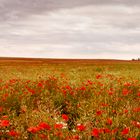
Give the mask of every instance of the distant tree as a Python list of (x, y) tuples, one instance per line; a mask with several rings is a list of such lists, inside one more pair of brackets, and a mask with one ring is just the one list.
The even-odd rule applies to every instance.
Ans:
[(135, 59), (133, 58), (132, 57), (132, 61), (140, 61), (140, 58)]

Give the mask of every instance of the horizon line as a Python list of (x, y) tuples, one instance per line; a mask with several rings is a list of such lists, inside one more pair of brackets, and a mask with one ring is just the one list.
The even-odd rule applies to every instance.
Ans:
[(49, 58), (45, 57), (19, 57), (9, 56), (11, 57), (5, 56), (0, 56), (0, 59), (42, 59), (57, 60), (114, 60), (118, 61), (116, 60), (121, 61), (125, 61), (138, 60), (139, 58), (135, 59), (133, 58), (129, 59), (125, 59), (111, 58), (113, 59), (109, 58), (53, 58), (47, 57)]

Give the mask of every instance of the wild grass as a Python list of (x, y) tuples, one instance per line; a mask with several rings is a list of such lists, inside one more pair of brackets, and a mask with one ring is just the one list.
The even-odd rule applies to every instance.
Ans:
[(4, 140), (6, 139), (25, 140), (23, 139), (34, 140), (44, 139), (53, 140), (81, 140), (124, 140), (140, 140), (140, 74), (139, 76), (140, 68), (140, 64), (132, 62), (112, 62), (108, 61), (100, 63), (99, 62), (91, 63), (66, 63), (68, 62), (60, 63), (47, 63), (33, 64), (26, 62), (26, 66), (24, 63), (2, 63), (0, 67), (0, 138)]

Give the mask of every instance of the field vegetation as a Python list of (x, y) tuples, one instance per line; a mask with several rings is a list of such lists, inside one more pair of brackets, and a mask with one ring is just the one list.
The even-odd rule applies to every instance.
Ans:
[(140, 140), (140, 62), (134, 61), (101, 60), (61, 60), (49, 59), (48, 60), (42, 59), (17, 59), (1, 58), (0, 61), (0, 139), (3, 140), (59, 140)]

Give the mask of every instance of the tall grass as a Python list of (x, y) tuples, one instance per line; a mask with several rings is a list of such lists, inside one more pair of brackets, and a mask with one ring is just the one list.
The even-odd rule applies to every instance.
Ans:
[(0, 74), (1, 78), (0, 83), (0, 139), (16, 139), (22, 140), (26, 139), (33, 140), (44, 139), (53, 140), (78, 140), (76, 139), (87, 140), (95, 139), (104, 140), (140, 140), (140, 80), (139, 70), (140, 66), (139, 63), (120, 63), (110, 62), (112, 63), (76, 64), (51, 64), (29, 65), (24, 66), (19, 64), (13, 66), (1, 65)]

